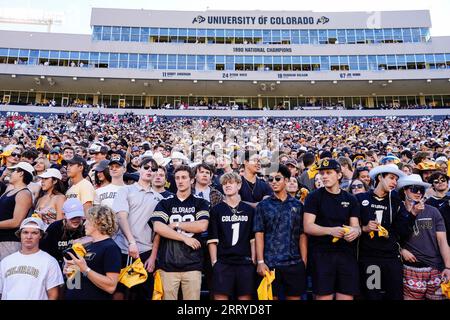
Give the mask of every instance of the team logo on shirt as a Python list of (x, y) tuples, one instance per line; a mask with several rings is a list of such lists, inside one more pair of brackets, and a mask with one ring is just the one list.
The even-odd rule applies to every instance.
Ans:
[(341, 202), (341, 205), (345, 208), (349, 207), (350, 203), (351, 202)]
[(369, 201), (368, 200), (364, 200), (363, 202), (362, 200), (362, 206), (368, 206), (369, 205)]

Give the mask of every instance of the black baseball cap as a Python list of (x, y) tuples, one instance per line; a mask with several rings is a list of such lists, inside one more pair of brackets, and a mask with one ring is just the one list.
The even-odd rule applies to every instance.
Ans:
[(87, 163), (85, 159), (82, 157), (76, 154), (72, 159), (68, 160), (67, 161), (68, 164), (77, 164), (81, 165), (85, 167), (87, 167)]
[(317, 170), (341, 170), (341, 166), (338, 161), (337, 161), (333, 159), (324, 159), (320, 161)]
[(120, 156), (116, 155), (114, 156), (112, 156), (110, 160), (108, 165), (117, 164), (121, 165), (119, 166), (124, 166), (125, 160), (125, 159)]

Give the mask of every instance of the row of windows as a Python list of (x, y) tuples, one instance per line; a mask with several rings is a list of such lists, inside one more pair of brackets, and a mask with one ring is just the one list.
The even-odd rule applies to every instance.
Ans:
[(15, 49), (0, 48), (0, 64), (18, 64), (106, 68), (158, 69), (165, 70), (223, 70), (238, 71), (242, 70), (251, 71), (318, 71), (359, 70), (395, 70), (418, 69), (443, 69), (450, 68), (450, 53), (444, 54), (387, 55), (299, 56), (266, 56), (202, 55), (148, 54), (122, 53), (94, 52), (61, 51)]
[[(291, 109), (297, 106), (340, 106), (350, 107), (360, 105), (365, 107), (372, 106), (380, 107), (385, 106), (391, 107), (397, 105), (403, 106), (412, 105), (420, 105), (423, 103), (428, 106), (441, 107), (450, 107), (450, 96), (448, 95), (406, 96), (346, 97), (259, 97), (253, 96), (249, 97), (219, 96), (205, 98), (203, 94), (202, 96), (152, 96), (152, 106), (161, 106), (169, 104), (176, 107), (180, 102), (192, 105), (197, 104), (202, 100), (204, 105), (211, 104), (225, 105), (244, 104), (254, 109), (258, 108), (260, 99), (262, 107), (268, 106), (272, 109), (274, 106), (281, 105)], [(40, 92), (40, 100), (36, 101), (36, 92), (22, 91), (0, 91), (0, 99), (8, 101), (13, 104), (47, 103), (51, 100), (55, 100), (57, 106), (74, 102), (82, 104), (93, 104), (94, 98), (94, 94), (76, 93), (64, 93)], [(98, 97), (98, 105), (104, 104), (108, 107), (118, 107), (119, 103), (119, 99), (125, 99), (125, 104), (135, 107), (144, 107), (146, 100), (146, 96), (109, 94), (100, 94)], [(373, 99), (373, 104), (368, 102)]]
[(92, 40), (136, 42), (186, 43), (233, 44), (357, 44), (380, 43), (397, 43), (426, 42), (430, 40), (430, 32), (428, 28), (349, 29), (301, 30), (296, 29), (292, 30), (230, 29), (198, 29), (176, 28), (147, 28), (131, 27), (109, 26), (94, 26)]

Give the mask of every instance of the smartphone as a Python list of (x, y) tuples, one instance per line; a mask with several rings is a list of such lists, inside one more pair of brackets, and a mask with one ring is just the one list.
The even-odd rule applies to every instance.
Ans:
[(72, 260), (72, 257), (68, 254), (69, 252), (76, 257), (78, 256), (76, 254), (72, 247), (69, 248), (64, 250), (63, 253), (63, 257), (67, 259), (68, 260)]

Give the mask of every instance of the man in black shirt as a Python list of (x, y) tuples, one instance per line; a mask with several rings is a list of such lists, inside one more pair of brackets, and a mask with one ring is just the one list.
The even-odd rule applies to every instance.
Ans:
[(441, 172), (434, 172), (430, 177), (428, 181), (430, 183), (435, 194), (427, 199), (425, 203), (434, 207), (438, 209), (446, 203), (450, 198), (448, 194), (449, 188), (449, 177)]
[(240, 197), (241, 195), (241, 200), (247, 203), (255, 208), (258, 203), (262, 200), (272, 195), (273, 193), (269, 185), (263, 180), (257, 177), (257, 173), (260, 172), (261, 168), (260, 156), (247, 150), (244, 155), (244, 173), (242, 179), (242, 186), (239, 192)]
[(201, 276), (203, 257), (200, 241), (201, 233), (208, 229), (209, 213), (209, 202), (192, 194), (191, 186), (194, 180), (193, 173), (189, 166), (183, 165), (174, 170), (174, 175), (177, 188), (176, 194), (160, 201), (151, 216), (150, 220), (153, 225), (153, 230), (161, 236), (157, 264), (161, 270), (161, 278), (163, 286), (165, 300), (177, 300), (180, 283), (183, 293), (183, 299), (190, 300), (200, 300)]
[(225, 199), (211, 209), (208, 233), (208, 242), (209, 251), (213, 267), (213, 292), (215, 300), (228, 300), (229, 297), (236, 296), (240, 300), (251, 300), (255, 287), (254, 268), (255, 258), (254, 235), (252, 230), (254, 214), (254, 209), (249, 205), (241, 201), (238, 192), (242, 184), (242, 178), (236, 173), (232, 172), (222, 175), (220, 180), (225, 194)]
[(313, 290), (317, 300), (332, 300), (334, 296), (338, 300), (352, 300), (355, 295), (359, 294), (359, 286), (358, 267), (356, 256), (355, 240), (362, 233), (359, 224), (360, 208), (357, 200), (354, 196), (340, 188), (340, 180), (342, 179), (341, 166), (336, 160), (323, 159), (319, 164), (318, 170), (323, 179), (324, 187), (314, 191), (306, 197), (304, 211), (304, 230), (310, 237), (312, 256), (312, 264)]
[[(400, 238), (406, 238), (411, 233), (415, 219), (401, 204), (401, 200), (395, 190), (399, 178), (406, 175), (394, 164), (377, 166), (369, 172), (370, 177), (375, 183), (375, 189), (364, 193), (357, 194), (356, 196), (361, 206), (361, 217), (362, 233), (359, 244), (359, 262), (361, 281), (361, 290), (364, 298), (370, 300), (403, 300), (403, 265), (400, 257), (399, 246)], [(387, 235), (380, 232), (380, 226), (388, 231)]]

